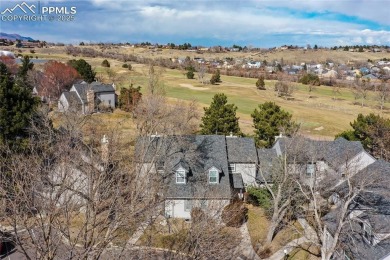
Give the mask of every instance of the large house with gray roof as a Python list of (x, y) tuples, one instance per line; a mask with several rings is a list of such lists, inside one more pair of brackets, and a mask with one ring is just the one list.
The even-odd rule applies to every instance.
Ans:
[(74, 84), (70, 90), (62, 93), (59, 99), (58, 104), (58, 110), (61, 112), (72, 111), (83, 114), (90, 114), (96, 112), (101, 112), (114, 109), (116, 103), (115, 84), (103, 84), (99, 82), (93, 82), (89, 84), (85, 82), (83, 82), (79, 84)]
[(194, 135), (192, 136), (155, 136), (139, 138), (136, 144), (136, 159), (141, 162), (145, 176), (158, 174), (163, 175), (164, 182), (165, 214), (170, 217), (190, 219), (192, 207), (208, 208), (208, 212), (218, 214), (235, 196), (242, 197), (246, 186), (256, 186), (258, 159), (254, 139), (217, 135)]

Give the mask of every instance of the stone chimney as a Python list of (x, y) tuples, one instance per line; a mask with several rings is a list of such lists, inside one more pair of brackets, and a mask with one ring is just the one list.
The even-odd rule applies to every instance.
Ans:
[(101, 140), (101, 157), (104, 163), (108, 163), (109, 159), (109, 143), (108, 139), (105, 134)]
[(91, 88), (87, 90), (87, 107), (88, 113), (93, 113), (95, 110), (95, 97), (94, 92), (92, 88)]

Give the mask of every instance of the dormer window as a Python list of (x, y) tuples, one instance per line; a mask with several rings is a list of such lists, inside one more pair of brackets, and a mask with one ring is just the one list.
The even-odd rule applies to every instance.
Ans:
[(186, 171), (183, 169), (178, 169), (176, 172), (176, 183), (179, 184), (185, 184), (186, 182)]
[(219, 173), (217, 169), (213, 168), (209, 170), (209, 183), (212, 184), (217, 184), (219, 181)]
[(315, 163), (308, 163), (306, 169), (306, 176), (311, 178), (311, 176), (312, 178), (315, 172)]
[(159, 161), (157, 162), (156, 163), (156, 168), (158, 173), (164, 173), (164, 163), (163, 161)]

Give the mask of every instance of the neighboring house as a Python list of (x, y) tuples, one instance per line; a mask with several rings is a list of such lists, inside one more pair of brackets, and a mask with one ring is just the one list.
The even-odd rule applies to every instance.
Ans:
[(99, 82), (92, 82), (91, 84), (83, 83), (73, 85), (69, 92), (64, 92), (62, 93), (58, 102), (58, 108), (60, 112), (65, 112), (70, 110), (84, 114), (88, 114), (96, 112), (106, 111), (107, 109), (111, 109), (111, 110), (115, 108), (116, 100), (115, 88), (114, 84), (103, 84)]
[(364, 149), (362, 145), (359, 141), (348, 141), (341, 137), (333, 141), (319, 141), (302, 138), (296, 138), (292, 139), (283, 137), (284, 138), (278, 138), (273, 147), (275, 149), (278, 156), (284, 154), (287, 149), (298, 155), (299, 163), (303, 169), (303, 173), (308, 181), (308, 183), (315, 179), (320, 180), (326, 177), (334, 179), (333, 185), (337, 185), (342, 182), (346, 174), (351, 175), (355, 174), (369, 165), (375, 162), (375, 159), (368, 153)]
[[(366, 185), (364, 189), (349, 207), (348, 216), (349, 220), (348, 224), (343, 227), (339, 240), (340, 244), (339, 248), (334, 255), (334, 259), (368, 259), (377, 260), (390, 259), (390, 163), (386, 162), (382, 160), (378, 160), (357, 173), (352, 179), (353, 182), (358, 182)], [(336, 228), (336, 224), (338, 220), (337, 209), (336, 209), (325, 215), (323, 219), (326, 223), (328, 239), (332, 241)], [(337, 195), (342, 195), (348, 191), (348, 183), (344, 183), (336, 187), (332, 196)], [(339, 201), (333, 201), (338, 205)]]

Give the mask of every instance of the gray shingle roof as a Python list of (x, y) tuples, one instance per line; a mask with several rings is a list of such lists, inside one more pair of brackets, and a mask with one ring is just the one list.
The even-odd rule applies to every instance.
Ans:
[[(367, 211), (357, 217), (359, 218), (351, 220), (348, 224), (344, 226), (339, 239), (341, 246), (349, 257), (353, 259), (364, 259), (381, 260), (390, 255), (390, 238), (383, 239), (377, 245), (369, 244), (363, 237), (364, 232), (361, 225), (362, 221), (370, 223), (374, 234), (384, 234), (388, 233), (388, 228), (390, 225), (390, 215), (379, 215), (374, 211)], [(327, 214), (323, 219), (325, 222), (330, 233), (334, 234), (336, 227), (335, 223), (338, 217), (336, 209)], [(382, 228), (386, 226), (386, 230)]]
[(272, 173), (275, 166), (278, 162), (278, 157), (275, 149), (259, 149), (257, 150), (259, 165), (259, 170), (257, 178), (260, 182), (264, 182), (264, 178), (265, 178), (267, 182), (273, 181), (272, 180)]
[(226, 137), (226, 141), (228, 154), (228, 161), (234, 163), (257, 163), (258, 161), (256, 151), (255, 143), (253, 138), (228, 137)]
[(72, 106), (81, 106), (81, 102), (79, 98), (75, 92), (63, 92), (64, 97), (65, 97), (69, 104), (72, 104)]
[(285, 153), (287, 147), (290, 154), (296, 156), (293, 158), (306, 162), (312, 160), (323, 160), (327, 162), (332, 168), (336, 169), (344, 163), (364, 151), (362, 144), (358, 141), (348, 141), (341, 137), (333, 141), (321, 141), (313, 140), (302, 137), (288, 138), (284, 137), (277, 140), (273, 148), (278, 149), (280, 148), (280, 153)]
[[(150, 138), (149, 137), (139, 138), (136, 144), (136, 158), (141, 162), (153, 162), (164, 161), (164, 172), (168, 175), (167, 188), (165, 198), (211, 198), (230, 199), (232, 194), (228, 171), (228, 166), (226, 148), (225, 136), (217, 135), (195, 135), (191, 136), (169, 136)], [(180, 164), (188, 170), (186, 184), (176, 184), (175, 171)], [(208, 184), (208, 170), (213, 167), (217, 168), (219, 171), (219, 184)]]
[(233, 188), (238, 189), (243, 189), (244, 187), (243, 178), (242, 180), (242, 175), (239, 173), (230, 174), (232, 175)]
[[(371, 259), (378, 260), (383, 259), (390, 254), (390, 237), (381, 241), (376, 245), (370, 245), (362, 237), (363, 232), (362, 227), (357, 220), (369, 223), (372, 229), (375, 234), (390, 234), (390, 228), (390, 163), (379, 159), (354, 175), (351, 180), (355, 187), (360, 185), (358, 184), (367, 185), (364, 187), (360, 186), (363, 190), (355, 200), (355, 203), (350, 205), (350, 210), (357, 210), (363, 212), (357, 216), (358, 220), (356, 219), (344, 227), (340, 240), (348, 254), (355, 259)], [(338, 209), (335, 209), (326, 215), (323, 219), (326, 223), (329, 230), (332, 234), (336, 229), (336, 221), (338, 217)], [(340, 193), (345, 193), (349, 186), (345, 183), (341, 185), (334, 191)]]
[(95, 92), (93, 93), (115, 92), (115, 90), (113, 86), (109, 84), (103, 84), (99, 82), (93, 82), (90, 84), (82, 83), (78, 84), (74, 84), (73, 86), (76, 90), (80, 96), (84, 104), (85, 103), (87, 102), (87, 92), (90, 88), (91, 89)]

